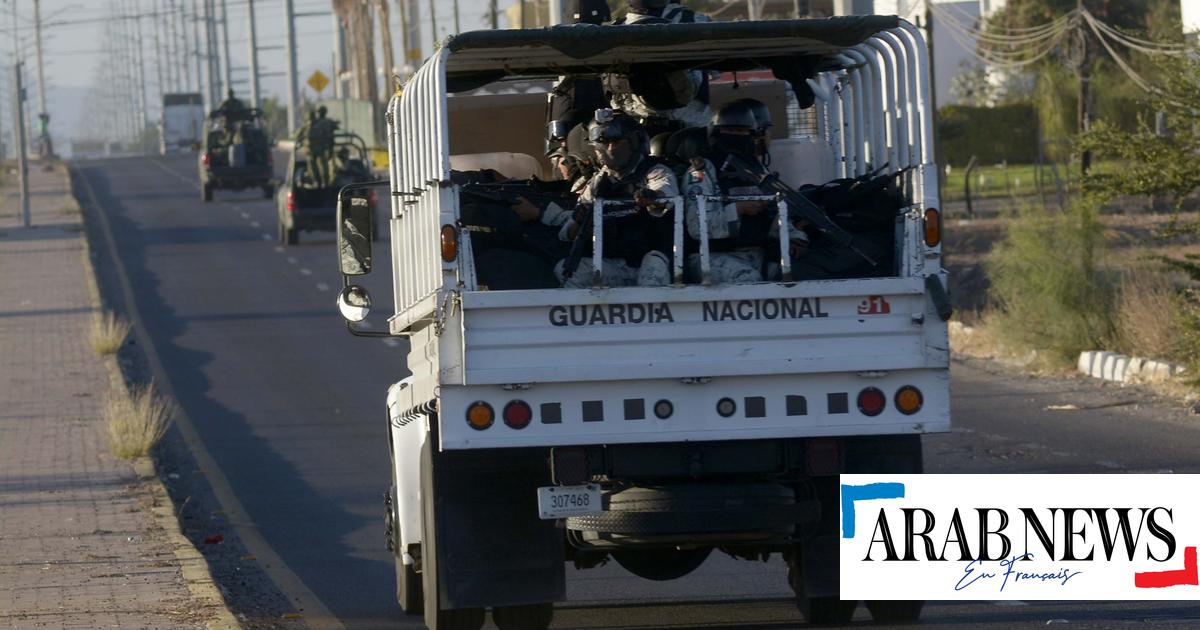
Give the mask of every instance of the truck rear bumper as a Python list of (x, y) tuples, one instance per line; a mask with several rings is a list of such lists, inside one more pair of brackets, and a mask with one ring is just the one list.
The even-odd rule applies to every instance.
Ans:
[[(915, 369), (890, 371), (680, 379), (535, 384), (517, 392), (499, 385), (443, 386), (438, 400), (441, 450), (515, 447), (732, 440), (859, 435), (911, 434), (949, 431), (949, 374), (947, 369)], [(468, 408), (479, 401), (490, 406), (496, 418), (486, 429), (475, 429), (465, 420)], [(515, 401), (527, 404), (532, 411), (532, 420), (521, 429), (505, 422), (504, 409)], [(917, 388), (923, 401), (918, 411), (909, 414), (899, 411), (895, 394), (905, 386)], [(858, 395), (873, 387), (887, 402), (875, 416), (858, 406)]]

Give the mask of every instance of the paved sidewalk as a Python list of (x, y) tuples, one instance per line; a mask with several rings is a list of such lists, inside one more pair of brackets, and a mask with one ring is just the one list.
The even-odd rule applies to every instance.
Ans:
[[(202, 560), (173, 527), (169, 503), (157, 479), (139, 476), (133, 464), (116, 459), (106, 452), (99, 410), (111, 385), (109, 368), (91, 349), (86, 338), (95, 303), (90, 265), (85, 267), (81, 217), (71, 199), (62, 165), (50, 173), (31, 166), (32, 228), (22, 228), (14, 178), (9, 177), (0, 211), (0, 628), (202, 628), (229, 618), (224, 606), (195, 585), (208, 575)], [(209, 582), (209, 595), (217, 593)]]

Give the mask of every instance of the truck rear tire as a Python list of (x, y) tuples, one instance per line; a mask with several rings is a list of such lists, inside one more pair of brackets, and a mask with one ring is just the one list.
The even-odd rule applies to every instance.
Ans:
[(434, 440), (431, 435), (426, 441), (421, 451), (421, 493), (423, 534), (421, 543), (423, 604), (425, 623), (429, 630), (479, 630), (484, 624), (486, 613), (484, 608), (440, 609), (440, 602), (437, 541), (435, 521), (436, 515), (432, 449)]
[(924, 602), (920, 601), (892, 600), (867, 600), (865, 604), (874, 621), (881, 623), (897, 624), (914, 623), (919, 621)]
[(553, 604), (549, 602), (545, 603), (499, 607), (493, 608), (492, 615), (493, 621), (499, 630), (546, 630), (553, 620), (554, 613)]
[(278, 221), (277, 236), (278, 240), (281, 245), (294, 245), (298, 243), (298, 230), (295, 228), (287, 228), (285, 223), (281, 220)]
[(414, 564), (404, 565), (398, 513), (397, 490), (395, 484), (395, 469), (393, 464), (393, 483), (386, 495), (385, 512), (385, 529), (389, 551), (393, 552), (396, 577), (396, 594), (399, 605), (406, 614), (417, 615), (423, 613), (423, 598), (421, 577), (415, 570)]

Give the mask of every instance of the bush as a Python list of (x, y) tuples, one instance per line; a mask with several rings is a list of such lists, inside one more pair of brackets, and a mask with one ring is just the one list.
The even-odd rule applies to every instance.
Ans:
[(1043, 211), (1025, 207), (1009, 226), (1005, 236), (989, 257), (987, 264), (992, 284), (991, 296), (999, 308), (991, 322), (1000, 341), (1011, 350), (1035, 350), (1053, 367), (1067, 367), (1075, 362), (1080, 351), (1105, 348), (1115, 335), (1114, 306), (1116, 302), (1116, 280), (1098, 271), (1098, 261), (1103, 254), (1102, 230), (1096, 218), (1096, 207), (1084, 201), (1078, 201), (1060, 213), (1047, 214)]
[(973, 154), (981, 164), (995, 164), (1004, 161), (1011, 163), (1034, 163), (1037, 158), (1037, 117), (1032, 104), (1025, 103), (992, 107), (980, 107), (953, 105), (940, 108), (938, 112), (937, 132), (940, 140), (940, 162), (964, 168)]
[(1117, 337), (1117, 350), (1128, 355), (1164, 360), (1177, 360), (1182, 358), (1183, 343), (1188, 336), (1187, 321), (1181, 296), (1172, 277), (1156, 266), (1140, 265), (1126, 271), (1122, 277), (1116, 315)]
[(89, 342), (95, 353), (102, 356), (116, 353), (119, 349), (127, 336), (131, 325), (126, 321), (110, 312), (106, 312), (94, 314), (89, 331)]
[(122, 390), (111, 394), (106, 401), (103, 411), (110, 453), (119, 458), (130, 459), (146, 456), (165, 433), (173, 412), (173, 406), (159, 396), (152, 384), (127, 393)]

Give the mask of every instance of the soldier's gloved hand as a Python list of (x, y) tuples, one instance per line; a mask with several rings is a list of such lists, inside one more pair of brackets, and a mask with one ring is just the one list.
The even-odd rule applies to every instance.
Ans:
[(519, 197), (517, 202), (513, 203), (511, 207), (518, 216), (522, 222), (531, 222), (540, 219), (541, 209), (524, 197)]
[(591, 210), (592, 209), (584, 205), (577, 205), (572, 213), (572, 221), (577, 225), (582, 223), (588, 215)]
[(635, 205), (645, 210), (651, 215), (655, 217), (660, 217), (664, 215), (666, 210), (666, 205), (662, 197), (662, 192), (646, 187), (641, 187), (634, 194)]

